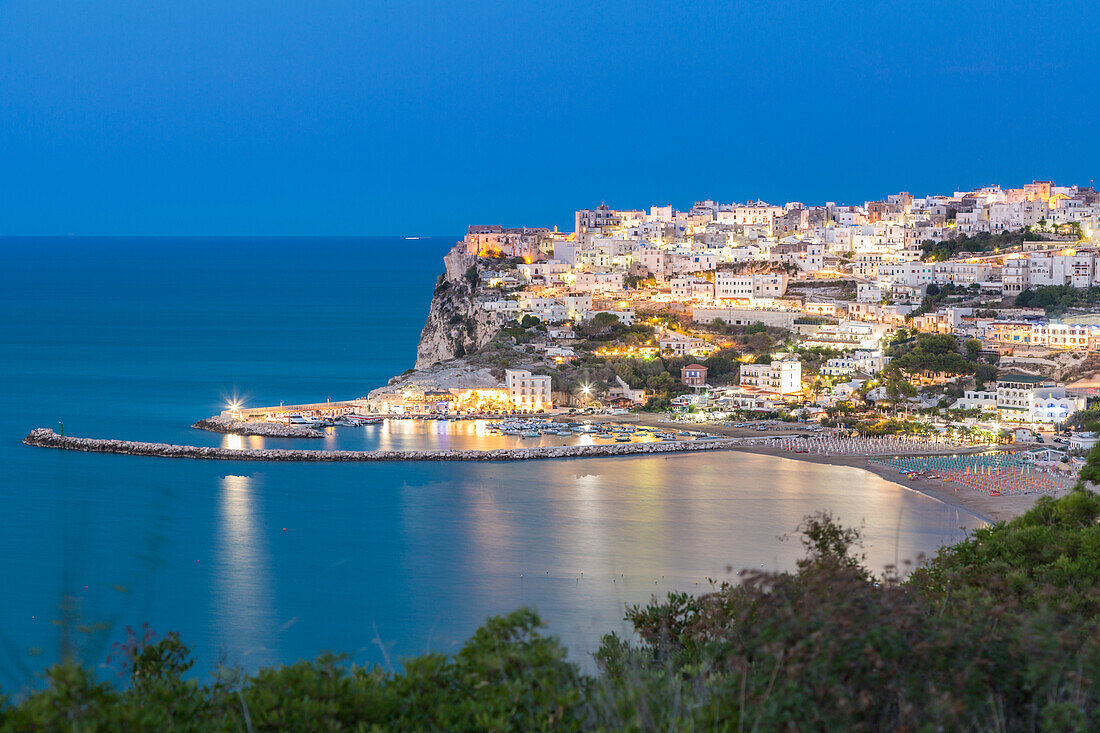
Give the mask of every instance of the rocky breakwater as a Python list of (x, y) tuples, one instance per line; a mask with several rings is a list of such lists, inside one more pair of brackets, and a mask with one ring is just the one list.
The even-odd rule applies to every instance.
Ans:
[(507, 320), (503, 314), (482, 309), (475, 298), (480, 280), (477, 259), (465, 253), (465, 243), (459, 242), (444, 258), (446, 272), (440, 279), (433, 294), (426, 323), (422, 331), (418, 345), (415, 366), (418, 370), (477, 351), (496, 335)]
[(36, 428), (24, 438), (23, 443), (30, 446), (78, 451), (169, 458), (252, 461), (317, 462), (420, 461), (501, 461), (588, 457), (607, 457), (718, 450), (740, 445), (739, 439), (724, 439), (595, 445), (552, 446), (510, 449), (476, 450), (381, 451), (300, 450), (292, 449), (236, 449), (61, 436), (49, 428)]
[(276, 422), (253, 422), (215, 416), (195, 423), (190, 427), (218, 433), (233, 434), (245, 436), (257, 436), (281, 438), (319, 438), (324, 437), (324, 433), (307, 426), (292, 426)]

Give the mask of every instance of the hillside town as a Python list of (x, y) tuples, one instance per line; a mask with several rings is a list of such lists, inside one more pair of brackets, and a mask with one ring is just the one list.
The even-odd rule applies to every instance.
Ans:
[[(1093, 188), (1036, 181), (1015, 189), (996, 186), (921, 197), (904, 192), (856, 205), (700, 201), (684, 212), (667, 205), (623, 211), (603, 205), (575, 212), (574, 231), (476, 224), (446, 257), (418, 354), (417, 369), (371, 395), (372, 407), (387, 413), (537, 412), (555, 409), (663, 411), (699, 420), (765, 419), (812, 420), (874, 434), (946, 429), (991, 438), (1063, 430), (1086, 413), (1087, 398), (1100, 383), (1100, 223), (1100, 194)], [(1089, 433), (1073, 437), (1088, 448)]]

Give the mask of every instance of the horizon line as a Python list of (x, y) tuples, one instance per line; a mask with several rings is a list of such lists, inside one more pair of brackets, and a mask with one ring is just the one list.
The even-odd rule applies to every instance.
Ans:
[(454, 235), (426, 234), (268, 234), (97, 234), (49, 233), (45, 234), (39, 233), (30, 234), (22, 233), (0, 233), (0, 239), (7, 238), (69, 238), (73, 239), (86, 238), (300, 238), (304, 237), (341, 239), (366, 238), (440, 239), (448, 238)]

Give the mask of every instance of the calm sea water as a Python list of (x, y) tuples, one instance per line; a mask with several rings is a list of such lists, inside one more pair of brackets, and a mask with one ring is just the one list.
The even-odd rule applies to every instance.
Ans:
[[(805, 514), (827, 507), (848, 523), (866, 525), (869, 561), (876, 567), (925, 553), (981, 524), (977, 518), (859, 470), (736, 454), (485, 464), (237, 464), (78, 454), (29, 448), (18, 442), (31, 427), (64, 425), (66, 434), (212, 444), (226, 438), (188, 429), (194, 420), (217, 412), (231, 395), (259, 404), (359, 397), (410, 365), (442, 257), (454, 237), (426, 239), (0, 239), (0, 379), (6, 396), (0, 415), (0, 497), (4, 508), (0, 547), (0, 686), (9, 690), (36, 683), (35, 673), (70, 649), (89, 664), (101, 664), (126, 625), (180, 631), (205, 672), (219, 659), (250, 667), (311, 657), (326, 649), (349, 652), (357, 662), (393, 662), (428, 649), (453, 650), (489, 615), (532, 604), (582, 663), (608, 630), (624, 631), (623, 607), (674, 589), (695, 591), (741, 567), (787, 568), (801, 552), (797, 540), (783, 540)], [(396, 424), (384, 437), (356, 429), (323, 441), (355, 448), (383, 439), (397, 445), (468, 445), (477, 439), (428, 424)]]

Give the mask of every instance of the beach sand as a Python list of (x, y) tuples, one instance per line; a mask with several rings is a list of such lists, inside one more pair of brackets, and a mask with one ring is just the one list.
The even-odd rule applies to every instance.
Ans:
[[(997, 496), (992, 496), (983, 491), (951, 482), (923, 478), (911, 481), (890, 467), (872, 463), (866, 456), (854, 455), (829, 456), (788, 452), (778, 448), (761, 446), (739, 446), (730, 449), (822, 464), (861, 468), (895, 484), (917, 491), (978, 516), (990, 522), (1006, 521), (1021, 515), (1033, 506), (1040, 497), (1048, 494), (1040, 492)], [(687, 429), (734, 437), (805, 436), (804, 430), (777, 428), (764, 431), (703, 423), (689, 424), (668, 421), (644, 413), (612, 416), (575, 416), (580, 419), (596, 422), (611, 422), (630, 423), (674, 431)]]

